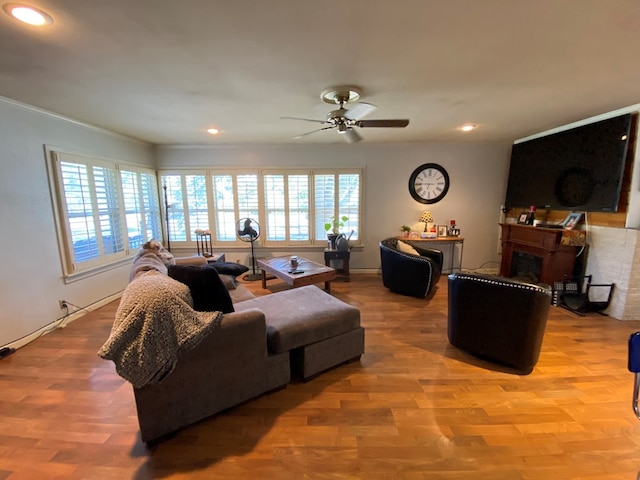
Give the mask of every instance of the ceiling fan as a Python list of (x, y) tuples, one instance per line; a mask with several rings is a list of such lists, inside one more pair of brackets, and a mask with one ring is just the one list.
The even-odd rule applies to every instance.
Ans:
[(346, 86), (328, 88), (322, 92), (320, 96), (325, 103), (339, 105), (339, 108), (328, 113), (326, 120), (319, 120), (295, 117), (281, 117), (281, 119), (289, 119), (320, 123), (324, 127), (295, 136), (294, 140), (323, 130), (336, 129), (338, 133), (343, 135), (347, 143), (354, 143), (363, 139), (353, 127), (370, 128), (403, 128), (408, 126), (410, 119), (394, 119), (362, 120), (362, 118), (376, 110), (377, 106), (367, 103), (355, 103), (351, 109), (344, 108), (344, 104), (355, 102), (361, 97), (361, 91), (356, 87)]

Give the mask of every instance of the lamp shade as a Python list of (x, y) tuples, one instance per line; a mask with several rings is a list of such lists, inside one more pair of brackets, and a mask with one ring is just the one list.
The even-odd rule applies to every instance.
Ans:
[(421, 214), (420, 221), (420, 222), (427, 223), (432, 223), (434, 222), (432, 214), (430, 211), (425, 211)]

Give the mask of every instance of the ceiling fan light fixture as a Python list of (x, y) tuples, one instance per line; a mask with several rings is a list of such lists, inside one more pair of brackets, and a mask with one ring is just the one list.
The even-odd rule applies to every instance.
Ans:
[(7, 14), (24, 23), (35, 26), (39, 26), (48, 25), (53, 23), (53, 18), (45, 12), (37, 8), (22, 4), (12, 3), (5, 3), (2, 8)]
[(350, 86), (339, 86), (337, 87), (333, 87), (326, 89), (321, 92), (320, 98), (326, 103), (335, 105), (336, 104), (356, 102), (361, 98), (361, 91), (358, 87)]

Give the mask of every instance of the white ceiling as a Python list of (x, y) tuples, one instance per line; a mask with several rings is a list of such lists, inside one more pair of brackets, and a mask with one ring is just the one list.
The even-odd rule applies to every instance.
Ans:
[[(294, 141), (293, 136), (319, 127), (313, 123), (279, 119), (283, 115), (323, 120), (332, 107), (319, 99), (321, 90), (336, 85), (358, 85), (363, 91), (363, 100), (380, 108), (365, 119), (410, 118), (407, 129), (358, 129), (365, 142), (508, 141), (640, 102), (640, 0), (175, 0), (35, 0), (30, 3), (50, 13), (55, 23), (46, 28), (25, 27), (0, 11), (0, 95), (155, 144), (343, 143), (336, 131), (323, 131)], [(464, 134), (456, 129), (466, 121), (480, 125), (475, 132)], [(214, 138), (203, 131), (213, 125), (223, 132)]]

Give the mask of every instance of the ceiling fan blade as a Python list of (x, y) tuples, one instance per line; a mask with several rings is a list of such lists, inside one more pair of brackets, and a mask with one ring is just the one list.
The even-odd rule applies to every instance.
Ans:
[(328, 123), (324, 120), (319, 120), (303, 118), (296, 117), (292, 117), (282, 116), (284, 117), (280, 117), (280, 119), (285, 119), (298, 120), (312, 122), (317, 123), (324, 124)]
[(345, 117), (351, 120), (357, 120), (364, 117), (369, 114), (376, 110), (378, 107), (374, 105), (366, 103), (357, 103), (347, 110)]
[(334, 126), (328, 126), (326, 127), (325, 127), (311, 131), (301, 134), (298, 135), (292, 138), (296, 139), (299, 139), (303, 137), (320, 131), (334, 128)]
[(354, 143), (358, 142), (362, 140), (362, 138), (355, 129), (354, 129), (350, 127), (345, 130), (346, 131), (338, 132), (343, 135), (347, 143)]
[(391, 128), (403, 128), (409, 126), (409, 119), (383, 119), (379, 120), (361, 120), (356, 122), (356, 125), (362, 127), (368, 127)]

